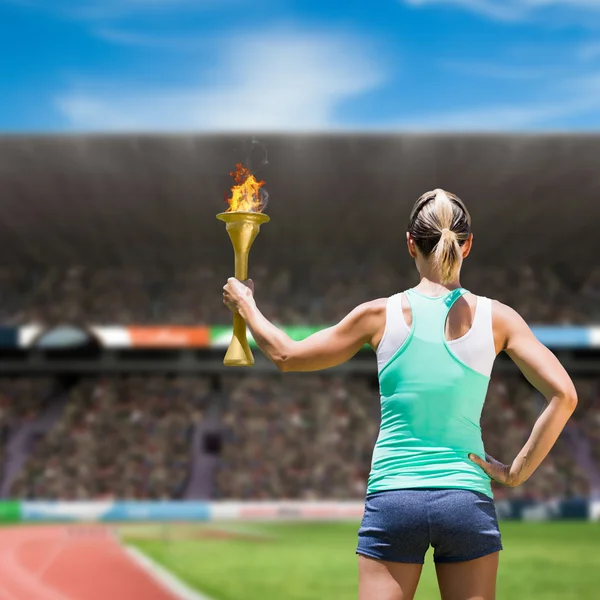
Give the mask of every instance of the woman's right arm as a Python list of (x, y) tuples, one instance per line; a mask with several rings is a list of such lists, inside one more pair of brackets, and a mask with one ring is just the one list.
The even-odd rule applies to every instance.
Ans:
[(272, 323), (259, 311), (253, 296), (253, 289), (234, 278), (229, 278), (224, 288), (224, 302), (233, 312), (238, 312), (245, 321), (255, 341), (261, 350), (281, 371), (304, 372), (323, 370), (339, 365), (349, 360), (367, 343), (375, 349), (381, 339), (385, 323), (387, 299), (383, 298), (359, 305), (336, 325), (321, 330), (300, 341), (295, 341)]
[(521, 484), (529, 478), (549, 453), (577, 405), (577, 394), (571, 378), (553, 353), (538, 340), (522, 317), (514, 310), (498, 302), (494, 302), (493, 312), (494, 336), (498, 347), (506, 352), (531, 384), (546, 398), (547, 406), (536, 422), (528, 440), (511, 465), (504, 465), (487, 455), (487, 462), (475, 455), (469, 456), (477, 464), (493, 479), (513, 487)]

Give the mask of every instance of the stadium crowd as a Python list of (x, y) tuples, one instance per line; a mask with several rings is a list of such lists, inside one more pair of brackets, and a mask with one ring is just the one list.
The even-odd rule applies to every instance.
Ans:
[(46, 435), (36, 443), (23, 469), (12, 484), (11, 496), (23, 498), (67, 499), (112, 498), (149, 498), (164, 499), (181, 497), (189, 476), (191, 453), (190, 441), (193, 426), (202, 419), (208, 400), (208, 380), (200, 377), (171, 379), (154, 376), (95, 379), (84, 379), (70, 390), (68, 401), (60, 417)]
[[(210, 325), (230, 322), (230, 316), (221, 301), (221, 287), (231, 272), (231, 265), (215, 262), (214, 266), (175, 270), (128, 268), (86, 268), (82, 267), (34, 269), (0, 268), (0, 324), (11, 325), (35, 323), (152, 324)], [(255, 261), (250, 267), (261, 309), (269, 318), (284, 324), (323, 324), (338, 320), (363, 301), (390, 295), (417, 283), (414, 269), (401, 269), (393, 264), (379, 261), (375, 263), (350, 261), (329, 266), (325, 263), (293, 268), (261, 264)], [(527, 265), (508, 268), (470, 266), (465, 272), (464, 285), (476, 293), (501, 300), (516, 309), (531, 323), (577, 324), (600, 320), (600, 267), (591, 268), (575, 276), (573, 270), (536, 269)]]
[(576, 411), (575, 416), (582, 432), (589, 442), (592, 458), (600, 473), (600, 382), (596, 379), (584, 379), (576, 381), (580, 399), (580, 408)]
[[(283, 377), (258, 377), (228, 378), (227, 385), (229, 402), (223, 418), (224, 436), (222, 463), (217, 478), (217, 496), (223, 498), (338, 498), (342, 499), (359, 498), (364, 495), (372, 451), (378, 431), (379, 409), (377, 391), (368, 385), (366, 378), (353, 377), (344, 379), (323, 375), (287, 375)], [(482, 428), (487, 451), (501, 461), (511, 461), (522, 447), (535, 420), (543, 408), (544, 399), (527, 384), (515, 376), (492, 378), (482, 420)], [(539, 499), (558, 497), (585, 496), (588, 492), (588, 479), (575, 461), (565, 441), (561, 439), (541, 467), (528, 482), (517, 488), (495, 486), (496, 497)], [(600, 431), (600, 424), (596, 423), (596, 436)]]
[[(217, 404), (221, 414), (222, 442), (220, 459), (214, 482), (214, 497), (221, 499), (359, 499), (364, 495), (373, 446), (377, 436), (379, 420), (378, 392), (372, 378), (357, 375), (340, 377), (329, 374), (295, 374), (261, 376), (233, 374), (222, 377), (223, 389), (215, 395), (208, 377), (139, 377), (83, 378), (70, 389), (64, 408), (46, 435), (36, 442), (10, 490), (11, 497), (53, 499), (156, 498), (181, 498), (188, 484), (192, 455), (191, 436), (194, 425), (202, 421), (208, 407)], [(482, 428), (487, 451), (501, 461), (510, 461), (521, 448), (544, 404), (544, 399), (517, 375), (493, 376), (482, 418)], [(588, 495), (589, 480), (563, 434), (548, 458), (529, 481), (517, 488), (495, 487), (496, 498), (542, 499)], [(3, 448), (13, 428), (40, 415), (51, 397), (52, 380), (40, 379), (0, 380), (0, 432), (4, 437)], [(596, 464), (600, 470), (600, 389), (596, 380), (582, 379), (576, 382), (581, 402), (574, 418), (590, 441)]]
[(0, 478), (2, 477), (6, 446), (11, 435), (19, 426), (36, 418), (52, 400), (55, 383), (52, 378), (0, 378)]
[(0, 432), (8, 433), (19, 424), (34, 419), (46, 407), (53, 397), (53, 391), (56, 384), (54, 378), (30, 378), (15, 377), (11, 378), (0, 378)]
[(225, 385), (228, 402), (223, 417), (223, 447), (221, 467), (217, 475), (217, 496), (221, 498), (265, 499), (272, 498), (300, 498), (304, 499), (331, 498), (343, 499), (360, 497), (364, 492), (372, 451), (378, 428), (378, 409), (375, 392), (369, 387), (365, 378), (341, 378), (324, 375), (297, 375), (285, 377), (227, 377)]
[[(223, 378), (222, 455), (215, 482), (215, 496), (221, 498), (358, 498), (363, 496), (378, 425), (377, 391), (366, 377), (337, 377), (327, 373), (262, 377), (230, 375)], [(75, 499), (108, 497), (153, 498), (180, 497), (184, 492), (190, 468), (190, 437), (193, 423), (202, 419), (205, 407), (214, 401), (206, 378), (127, 377), (98, 379), (86, 377), (70, 390), (64, 410), (49, 432), (35, 444), (24, 467), (12, 484), (11, 494), (18, 497)], [(220, 289), (230, 272), (230, 264), (167, 272), (158, 269), (120, 268), (88, 269), (83, 267), (36, 269), (0, 268), (0, 322), (10, 325), (28, 323), (169, 324), (230, 324), (231, 315), (222, 305)], [(391, 264), (347, 263), (329, 267), (324, 263), (304, 270), (251, 265), (260, 307), (267, 316), (279, 323), (318, 325), (338, 320), (363, 300), (390, 295), (417, 282)], [(587, 323), (600, 318), (600, 267), (576, 276), (524, 265), (509, 269), (472, 267), (466, 271), (464, 285), (480, 294), (497, 298), (516, 308), (531, 323)], [(543, 405), (543, 399), (517, 377), (494, 377), (481, 423), (488, 452), (500, 460), (508, 461), (517, 453)], [(497, 487), (496, 496), (539, 498), (586, 495), (588, 482), (566, 440), (561, 437), (551, 456), (527, 484), (515, 489)], [(4, 450), (12, 431), (22, 423), (39, 415), (51, 397), (52, 379), (3, 379), (0, 388), (0, 466), (5, 464)], [(596, 463), (600, 466), (600, 411), (597, 386), (582, 379), (578, 384), (587, 411), (580, 421), (581, 431), (589, 438)]]

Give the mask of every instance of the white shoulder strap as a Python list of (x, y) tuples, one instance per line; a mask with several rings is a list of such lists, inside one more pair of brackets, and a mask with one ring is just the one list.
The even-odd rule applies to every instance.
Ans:
[(490, 376), (496, 356), (492, 320), (492, 302), (489, 298), (477, 296), (477, 304), (471, 329), (462, 337), (447, 343), (453, 354), (470, 367), (486, 376)]
[(386, 309), (386, 323), (383, 335), (377, 349), (377, 356), (378, 370), (381, 370), (386, 363), (390, 360), (402, 345), (407, 338), (410, 331), (403, 314), (402, 299), (403, 293), (398, 293), (388, 298)]

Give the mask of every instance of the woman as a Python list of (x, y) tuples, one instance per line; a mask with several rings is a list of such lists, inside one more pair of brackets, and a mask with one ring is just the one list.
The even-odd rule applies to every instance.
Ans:
[[(461, 199), (440, 189), (422, 195), (411, 212), (407, 235), (408, 250), (420, 275), (420, 284), (406, 292), (360, 305), (338, 324), (297, 342), (275, 327), (258, 311), (251, 288), (232, 278), (224, 286), (224, 303), (244, 318), (262, 352), (283, 371), (313, 371), (329, 368), (351, 359), (367, 342), (377, 352), (382, 416), (380, 432), (374, 452), (358, 546), (360, 600), (408, 600), (414, 597), (427, 549), (431, 544), (441, 593), (443, 600), (493, 600), (501, 541), (489, 479), (513, 487), (527, 480), (548, 454), (577, 405), (577, 397), (571, 379), (554, 355), (540, 343), (517, 312), (500, 303), (468, 292), (460, 286), (460, 267), (472, 248), (471, 218)], [(479, 423), (494, 358), (504, 350), (527, 378), (547, 399), (547, 407), (538, 419), (527, 442), (512, 463), (505, 466), (484, 452)]]

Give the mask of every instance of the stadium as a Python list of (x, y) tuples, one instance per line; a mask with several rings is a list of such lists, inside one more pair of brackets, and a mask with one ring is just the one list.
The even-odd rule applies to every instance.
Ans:
[[(0, 280), (0, 489), (1, 493), (0, 598), (63, 600), (197, 598), (220, 600), (353, 598), (356, 594), (355, 543), (380, 416), (377, 367), (368, 348), (340, 367), (317, 373), (282, 373), (252, 345), (255, 362), (251, 368), (226, 367), (222, 362), (232, 336), (232, 315), (222, 303), (222, 286), (234, 273), (234, 255), (224, 226), (216, 218), (232, 185), (231, 171), (256, 151), (269, 198), (265, 223), (250, 252), (249, 271), (262, 312), (296, 340), (337, 322), (361, 302), (394, 294), (415, 284), (416, 273), (405, 250), (406, 220), (413, 203), (423, 191), (439, 186), (455, 191), (469, 204), (476, 240), (464, 274), (466, 288), (511, 305), (528, 321), (537, 337), (557, 355), (576, 383), (579, 407), (546, 460), (529, 481), (518, 487), (493, 487), (504, 540), (499, 596), (523, 599), (597, 598), (600, 503), (600, 271), (597, 260), (598, 200), (597, 135), (263, 135), (259, 146), (244, 135), (137, 135), (5, 136), (0, 139)], [(481, 423), (486, 450), (501, 461), (510, 461), (522, 446), (546, 401), (502, 355), (494, 367)], [(417, 599), (438, 598), (434, 573), (428, 557)]]

